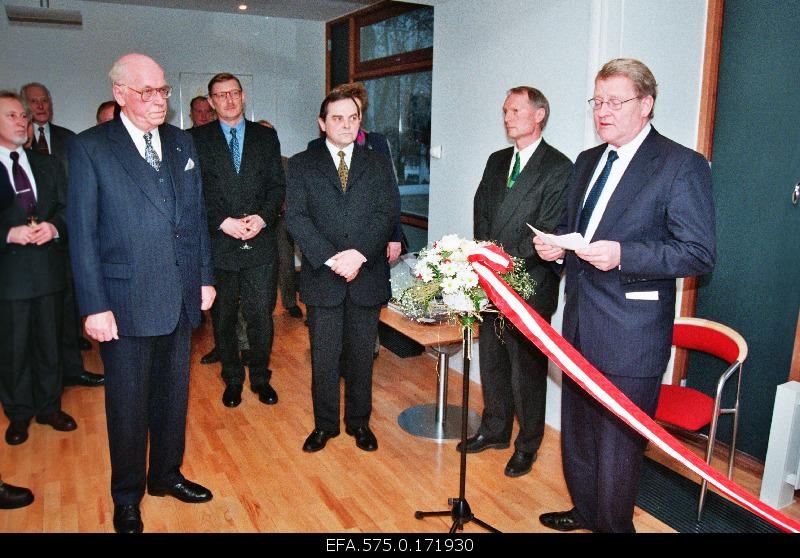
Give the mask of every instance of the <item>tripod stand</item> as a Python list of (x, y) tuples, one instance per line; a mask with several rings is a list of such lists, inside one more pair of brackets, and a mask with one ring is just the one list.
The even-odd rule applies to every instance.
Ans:
[(422, 519), (426, 517), (451, 515), (453, 522), (449, 531), (454, 534), (457, 530), (462, 530), (465, 524), (472, 521), (490, 532), (499, 533), (495, 528), (474, 516), (465, 497), (466, 473), (466, 444), (468, 423), (469, 381), (469, 373), (472, 354), (472, 330), (470, 325), (463, 328), (464, 344), (463, 377), (461, 431), (460, 469), (459, 482), (459, 497), (448, 499), (448, 504), (452, 506), (450, 510), (436, 511), (415, 511), (415, 518)]

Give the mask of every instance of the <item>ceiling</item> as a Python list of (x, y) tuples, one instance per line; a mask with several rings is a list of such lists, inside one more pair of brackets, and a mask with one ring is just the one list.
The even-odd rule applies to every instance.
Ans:
[[(193, 0), (189, 1), (183, 0), (84, 0), (102, 3), (123, 4), (178, 9), (183, 9), (224, 13), (235, 13), (249, 15), (264, 16), (321, 21), (329, 21), (361, 8), (367, 5), (376, 3), (381, 0)], [(247, 4), (248, 10), (242, 10), (238, 9), (239, 4)]]

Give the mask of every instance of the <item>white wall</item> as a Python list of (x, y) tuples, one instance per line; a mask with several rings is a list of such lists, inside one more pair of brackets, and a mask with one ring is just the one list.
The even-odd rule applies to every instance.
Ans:
[[(520, 1), (446, 0), (435, 2), (434, 55), (432, 103), (432, 146), (442, 145), (443, 157), (431, 161), (429, 241), (450, 233), (472, 236), (472, 201), (488, 155), (509, 145), (504, 135), (501, 108), (507, 89), (519, 85), (532, 85), (542, 90), (551, 104), (551, 116), (543, 137), (573, 160), (580, 151), (597, 144), (586, 99), (592, 96), (594, 75), (606, 60), (618, 57), (635, 57), (648, 64), (660, 85), (653, 124), (664, 135), (693, 148), (696, 142), (706, 18), (706, 0), (526, 0)], [(558, 427), (560, 410), (560, 372), (552, 370), (548, 390), (547, 423)], [(560, 330), (563, 295), (553, 325)]]
[[(212, 73), (227, 71), (253, 75), (253, 90), (248, 92), (248, 115), (270, 120), (277, 128), (285, 156), (305, 149), (307, 141), (319, 134), (315, 116), (324, 93), (324, 23), (254, 16), (83, 2), (75, 0), (52, 0), (51, 7), (58, 9), (79, 9), (83, 16), (83, 28), (73, 29), (10, 25), (3, 14), (0, 21), (0, 88), (17, 89), (28, 81), (40, 81), (49, 87), (54, 100), (54, 122), (79, 132), (93, 125), (96, 108), (102, 101), (112, 98), (107, 73), (113, 61), (127, 52), (142, 52), (154, 58), (165, 70), (168, 82), (176, 88), (171, 101), (171, 124), (180, 125), (179, 72)], [(40, 6), (38, 0), (13, 0), (14, 5)]]

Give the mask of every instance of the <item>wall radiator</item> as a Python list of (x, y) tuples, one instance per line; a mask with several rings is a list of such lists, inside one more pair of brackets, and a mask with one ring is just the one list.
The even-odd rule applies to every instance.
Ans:
[(785, 507), (793, 502), (795, 489), (800, 488), (800, 382), (790, 381), (777, 387), (767, 452), (759, 500), (777, 509)]

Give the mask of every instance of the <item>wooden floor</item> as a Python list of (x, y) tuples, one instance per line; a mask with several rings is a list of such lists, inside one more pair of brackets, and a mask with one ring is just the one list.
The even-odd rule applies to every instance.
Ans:
[[(265, 406), (246, 388), (241, 406), (229, 410), (220, 401), (223, 387), (218, 365), (202, 366), (198, 360), (213, 344), (208, 321), (194, 334), (186, 453), (182, 470), (185, 476), (212, 489), (214, 500), (198, 506), (145, 495), (141, 505), (146, 532), (446, 532), (450, 518), (414, 519), (415, 510), (447, 510), (447, 499), (458, 495), (459, 458), (454, 441), (439, 444), (407, 434), (396, 424), (399, 413), (412, 405), (433, 402), (436, 388), (435, 359), (427, 355), (403, 359), (383, 348), (375, 364), (372, 427), (379, 441), (379, 451), (370, 454), (357, 449), (352, 438), (344, 434), (330, 441), (322, 452), (305, 454), (300, 447), (313, 426), (307, 327), (278, 308), (275, 315), (276, 337), (272, 356), (273, 382), (280, 399), (276, 406)], [(32, 422), (29, 441), (19, 446), (0, 445), (0, 470), (6, 482), (31, 487), (37, 500), (27, 508), (0, 512), (0, 532), (112, 532), (113, 505), (109, 493), (110, 472), (102, 388), (66, 388), (62, 407), (78, 420), (78, 431), (65, 434)], [(532, 473), (512, 480), (502, 473), (512, 450), (491, 450), (469, 456), (466, 496), (476, 516), (505, 532), (545, 532), (536, 517), (542, 512), (571, 508), (561, 470), (558, 432), (548, 428)], [(638, 532), (669, 533), (671, 529), (637, 508), (634, 520)], [(760, 480), (751, 474), (737, 472), (734, 478), (756, 494)], [(461, 397), (461, 376), (453, 373), (448, 401), (458, 403)], [(88, 370), (103, 370), (96, 348), (83, 354)], [(470, 408), (481, 410), (480, 386), (472, 384)], [(797, 519), (800, 504), (783, 510)], [(469, 523), (464, 532), (483, 532), (479, 526)], [(8, 421), (2, 418), (0, 426), (4, 432)]]

